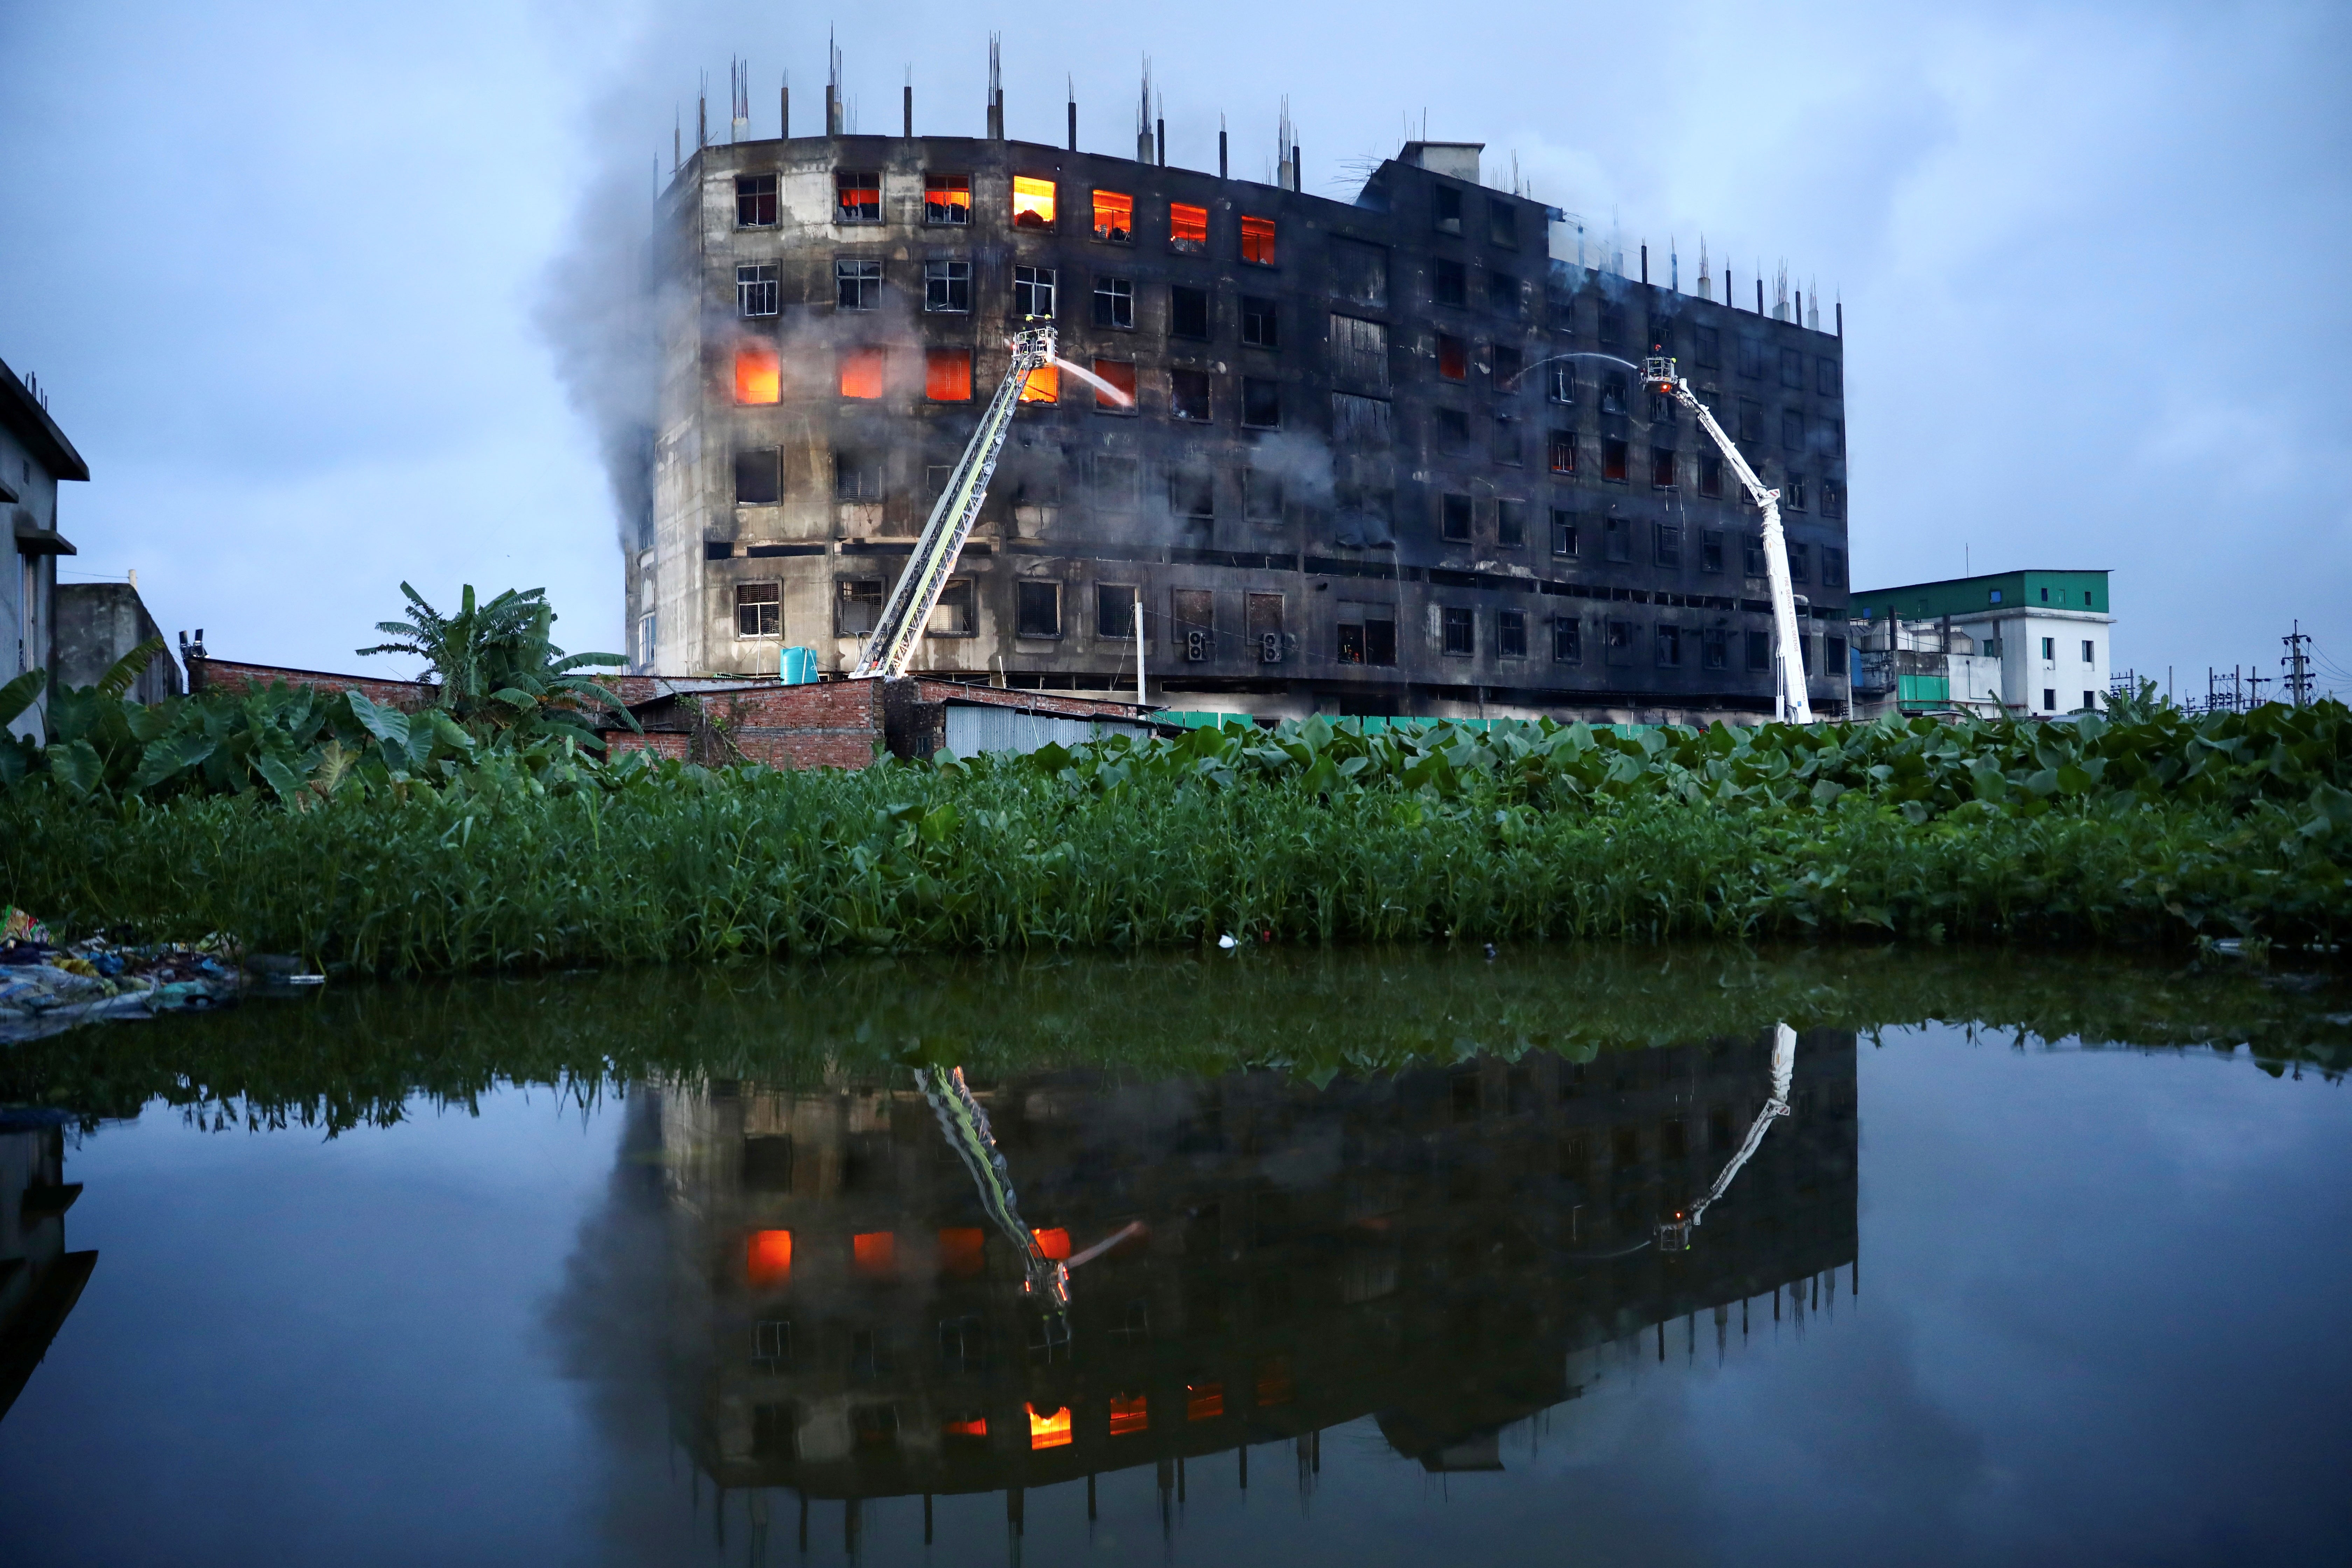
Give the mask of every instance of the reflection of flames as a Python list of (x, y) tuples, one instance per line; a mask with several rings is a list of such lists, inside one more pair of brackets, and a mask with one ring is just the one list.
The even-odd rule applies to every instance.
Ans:
[(1274, 220), (1260, 217), (1244, 216), (1241, 220), (1241, 254), (1243, 261), (1273, 266), (1275, 259), (1276, 226)]
[(790, 1230), (755, 1230), (749, 1238), (747, 1252), (747, 1276), (749, 1283), (756, 1288), (782, 1284), (790, 1279), (793, 1239)]
[(780, 395), (780, 363), (777, 351), (765, 345), (747, 344), (738, 348), (735, 360), (735, 399), (740, 404), (776, 404)]
[(1073, 1440), (1073, 1424), (1071, 1413), (1066, 1405), (1042, 1415), (1033, 1403), (1027, 1406), (1031, 1448), (1037, 1449), (1069, 1445)]
[(1045, 1229), (1035, 1229), (1032, 1232), (1039, 1252), (1046, 1258), (1056, 1261), (1067, 1262), (1071, 1250), (1069, 1235), (1066, 1229), (1056, 1227)]
[(1197, 248), (1206, 247), (1208, 210), (1203, 206), (1171, 202), (1170, 238), (1171, 244)]
[(1109, 1401), (1109, 1431), (1113, 1436), (1148, 1430), (1147, 1397), (1140, 1393), (1125, 1395), (1113, 1395)]
[(853, 1237), (853, 1262), (858, 1273), (868, 1277), (887, 1278), (896, 1272), (896, 1236), (892, 1231), (856, 1234)]
[(1093, 194), (1093, 219), (1095, 237), (1115, 243), (1128, 243), (1131, 239), (1133, 202), (1130, 195), (1098, 190)]

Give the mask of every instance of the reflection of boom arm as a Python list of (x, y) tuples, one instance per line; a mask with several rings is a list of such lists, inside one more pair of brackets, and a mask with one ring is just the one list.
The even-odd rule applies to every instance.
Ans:
[(1798, 636), (1792, 587), (1779, 509), (1779, 492), (1765, 486), (1706, 407), (1696, 399), (1672, 358), (1654, 357), (1644, 360), (1643, 377), (1646, 388), (1656, 394), (1671, 396), (1688, 409), (1723, 453), (1748, 494), (1762, 513), (1762, 539), (1774, 616), (1776, 682), (1780, 719), (1809, 725), (1812, 721)]
[(1032, 373), (1056, 361), (1056, 339), (1052, 327), (1033, 327), (1014, 333), (1007, 371), (935, 505), (925, 528), (849, 678), (903, 678), (910, 668), (925, 628), (979, 514), (1016, 407)]
[(917, 1068), (918, 1079), (947, 1137), (975, 1181), (981, 1200), (992, 1221), (1011, 1240), (1024, 1267), (1024, 1294), (1041, 1295), (1054, 1310), (1066, 1312), (1070, 1300), (1067, 1267), (1045, 1257), (1034, 1235), (1023, 1221), (1008, 1169), (995, 1143), (986, 1113), (966, 1086), (961, 1068), (947, 1068), (927, 1066)]
[(1755, 1153), (1775, 1118), (1790, 1115), (1789, 1097), (1791, 1086), (1796, 1032), (1784, 1023), (1778, 1025), (1771, 1061), (1772, 1095), (1758, 1114), (1739, 1149), (1719, 1174), (1706, 1194), (1685, 1213), (1659, 1226), (1658, 1240), (1662, 1250), (1687, 1248), (1691, 1231), (1701, 1225), (1705, 1210), (1725, 1194), (1742, 1168)]

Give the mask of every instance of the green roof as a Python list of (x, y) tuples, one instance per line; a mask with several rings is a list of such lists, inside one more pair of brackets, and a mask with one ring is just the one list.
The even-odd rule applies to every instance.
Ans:
[(1853, 592), (1849, 595), (1853, 613), (1873, 618), (1918, 619), (1985, 613), (1989, 610), (2044, 607), (2112, 614), (2106, 570), (2028, 570)]

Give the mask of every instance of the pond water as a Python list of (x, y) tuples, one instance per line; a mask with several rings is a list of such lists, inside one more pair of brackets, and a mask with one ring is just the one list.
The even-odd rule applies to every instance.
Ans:
[(867, 963), (367, 987), (0, 1047), (0, 1241), (34, 1260), (0, 1279), (0, 1552), (8, 1563), (1204, 1563), (2341, 1562), (2352, 1547), (2352, 996), (2332, 979), (2074, 958), (1842, 952), (1243, 954), (1023, 963)]

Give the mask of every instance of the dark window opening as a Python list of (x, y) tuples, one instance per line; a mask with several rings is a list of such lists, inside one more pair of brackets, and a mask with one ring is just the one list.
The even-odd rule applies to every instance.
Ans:
[(879, 260), (845, 259), (835, 261), (836, 305), (839, 310), (866, 311), (877, 310), (881, 302), (883, 263)]
[(1490, 430), (1489, 455), (1492, 461), (1499, 465), (1519, 468), (1523, 462), (1520, 438), (1516, 422), (1511, 415), (1499, 413), (1494, 416)]
[(1467, 344), (1461, 338), (1440, 332), (1435, 338), (1437, 368), (1440, 378), (1456, 382), (1465, 381), (1468, 368)]
[(1517, 241), (1517, 212), (1515, 206), (1503, 201), (1489, 199), (1487, 203), (1489, 241), (1495, 245), (1516, 247)]
[(857, 580), (841, 579), (836, 583), (836, 636), (863, 637), (873, 633), (882, 605), (885, 584), (877, 579)]
[(1725, 670), (1727, 667), (1727, 633), (1724, 628), (1710, 627), (1701, 629), (1702, 665), (1707, 670)]
[(1496, 500), (1496, 544), (1503, 547), (1521, 547), (1525, 542), (1526, 502), (1519, 500), (1504, 499)]
[(835, 500), (848, 501), (876, 501), (882, 499), (884, 468), (882, 459), (875, 455), (836, 450), (834, 456)]
[(1465, 410), (1441, 408), (1435, 411), (1436, 433), (1440, 448), (1451, 452), (1457, 452), (1467, 448), (1469, 442), (1468, 416)]
[(1135, 615), (1139, 591), (1133, 586), (1097, 584), (1097, 634), (1098, 637), (1131, 641), (1135, 636)]
[(1171, 416), (1181, 421), (1207, 422), (1211, 419), (1210, 379), (1207, 373), (1196, 370), (1176, 369), (1171, 371)]
[(955, 579), (943, 585), (925, 628), (926, 636), (968, 637), (977, 635), (974, 587), (971, 579)]
[(1655, 655), (1657, 667), (1664, 668), (1679, 668), (1682, 663), (1682, 628), (1673, 626), (1660, 626), (1655, 628)]
[(1623, 665), (1631, 662), (1634, 626), (1629, 622), (1612, 620), (1605, 623), (1604, 635), (1605, 661), (1612, 665)]
[(1681, 563), (1682, 529), (1679, 525), (1658, 523), (1654, 525), (1654, 563), (1661, 567), (1678, 568)]
[(1578, 554), (1578, 528), (1575, 515), (1570, 511), (1554, 509), (1551, 513), (1552, 542), (1551, 552), (1556, 557), (1573, 558)]
[(1432, 291), (1433, 302), (1440, 305), (1460, 307), (1466, 303), (1466, 272), (1463, 262), (1442, 258), (1432, 260)]
[(1760, 346), (1755, 340), (1742, 337), (1738, 343), (1737, 372), (1740, 376), (1752, 379), (1760, 377), (1761, 354)]
[(1574, 618), (1562, 616), (1555, 619), (1552, 625), (1553, 658), (1555, 662), (1570, 664), (1581, 663), (1580, 624)]
[(1497, 343), (1492, 349), (1491, 381), (1496, 395), (1509, 395), (1520, 390), (1518, 384), (1523, 372), (1524, 353), (1518, 347)]
[(1211, 337), (1210, 297), (1206, 290), (1179, 285), (1171, 287), (1170, 335), (1205, 342)]
[(1622, 373), (1612, 372), (1606, 374), (1601, 383), (1601, 408), (1602, 413), (1622, 415), (1627, 412), (1630, 383)]
[(1489, 268), (1487, 279), (1487, 298), (1490, 308), (1506, 320), (1515, 320), (1519, 316), (1522, 301), (1522, 294), (1518, 279), (1512, 274)]
[(1249, 521), (1262, 523), (1279, 523), (1284, 514), (1284, 488), (1281, 474), (1268, 470), (1250, 468), (1244, 473), (1244, 517)]
[(1443, 540), (1452, 542), (1468, 542), (1472, 537), (1472, 499), (1466, 495), (1448, 494), (1441, 498), (1441, 531)]
[(1133, 280), (1127, 279), (1098, 275), (1095, 279), (1093, 292), (1093, 324), (1099, 327), (1131, 331), (1135, 325), (1135, 300)]
[(1603, 437), (1601, 442), (1602, 457), (1602, 479), (1607, 481), (1623, 483), (1627, 481), (1629, 462), (1627, 443), (1620, 438)]
[(1696, 364), (1704, 368), (1719, 368), (1720, 352), (1720, 335), (1718, 328), (1702, 326), (1694, 330), (1694, 358)]
[(737, 176), (735, 183), (737, 201), (737, 224), (743, 227), (765, 227), (778, 224), (778, 176), (774, 174)]
[(1835, 361), (1826, 358), (1817, 359), (1816, 371), (1816, 390), (1818, 395), (1827, 396), (1840, 395), (1840, 368)]
[(1744, 445), (1751, 445), (1762, 440), (1763, 418), (1761, 405), (1752, 400), (1742, 399), (1738, 406), (1738, 441)]
[(1572, 433), (1556, 431), (1549, 436), (1548, 443), (1548, 460), (1550, 472), (1566, 475), (1573, 475), (1578, 472), (1576, 438)]
[(1549, 367), (1548, 395), (1550, 401), (1564, 405), (1572, 405), (1576, 400), (1575, 393), (1576, 385), (1573, 362), (1563, 359), (1553, 360)]
[(969, 312), (971, 307), (971, 268), (970, 262), (956, 260), (929, 260), (924, 263), (925, 294), (925, 310), (931, 312)]
[(1801, 450), (1805, 446), (1804, 416), (1800, 411), (1784, 409), (1781, 421), (1783, 447), (1792, 450)]
[(1811, 580), (1811, 545), (1801, 542), (1790, 542), (1786, 545), (1790, 579), (1793, 584), (1809, 584)]
[(1807, 483), (1804, 476), (1792, 473), (1786, 476), (1781, 489), (1782, 505), (1789, 510), (1801, 512), (1807, 510)]
[(1441, 624), (1444, 653), (1450, 656), (1469, 656), (1475, 654), (1475, 613), (1467, 607), (1445, 606), (1441, 609)]
[(1671, 449), (1653, 449), (1651, 460), (1651, 481), (1654, 489), (1667, 489), (1675, 488), (1677, 483), (1676, 453)]
[(843, 223), (879, 223), (881, 219), (881, 177), (878, 171), (836, 171), (836, 221)]
[(1822, 554), (1822, 582), (1824, 587), (1843, 587), (1846, 584), (1846, 553), (1843, 549), (1825, 546)]
[(1723, 494), (1723, 464), (1719, 454), (1705, 453), (1698, 459), (1699, 479), (1698, 489), (1700, 496), (1709, 499), (1720, 499)]
[(1339, 606), (1339, 616), (1337, 626), (1337, 656), (1339, 663), (1393, 668), (1396, 662), (1396, 634), (1393, 606), (1343, 603)]
[(1016, 637), (1035, 638), (1058, 638), (1062, 636), (1061, 615), (1061, 584), (1024, 579), (1016, 584)]
[(734, 457), (734, 487), (736, 503), (745, 505), (769, 505), (777, 503), (780, 489), (778, 453), (775, 447), (737, 452)]
[(1785, 348), (1780, 351), (1780, 384), (1785, 387), (1801, 390), (1804, 384), (1803, 356), (1797, 349)]
[(1278, 314), (1276, 300), (1245, 295), (1242, 300), (1242, 341), (1244, 345), (1272, 350), (1279, 347)]
[(1207, 468), (1187, 466), (1170, 468), (1170, 508), (1176, 516), (1196, 520), (1213, 520), (1214, 513), (1214, 472)]
[(1625, 335), (1624, 314), (1622, 306), (1603, 300), (1598, 309), (1598, 342), (1602, 348), (1616, 348), (1622, 346)]
[(1281, 426), (1280, 383), (1271, 379), (1244, 376), (1242, 381), (1242, 423), (1245, 427), (1271, 429)]
[(1440, 185), (1433, 188), (1434, 225), (1442, 232), (1459, 235), (1463, 232), (1463, 198), (1461, 190), (1451, 186)]
[(1603, 520), (1604, 555), (1610, 563), (1631, 563), (1631, 528), (1627, 520), (1612, 516)]
[(1703, 531), (1701, 542), (1702, 546), (1701, 569), (1705, 573), (1718, 574), (1724, 572), (1724, 534), (1718, 531)]
[(1750, 671), (1762, 671), (1769, 668), (1770, 656), (1770, 635), (1765, 631), (1751, 630), (1746, 633), (1746, 667)]
[(1017, 266), (1013, 268), (1013, 314), (1017, 319), (1050, 320), (1055, 313), (1057, 268)]
[(1496, 630), (1496, 654), (1504, 658), (1525, 658), (1528, 652), (1527, 613), (1523, 610), (1507, 609), (1498, 612)]
[(1263, 664), (1281, 663), (1285, 652), (1284, 629), (1284, 595), (1278, 593), (1251, 593), (1244, 595), (1244, 629), (1249, 653)]

